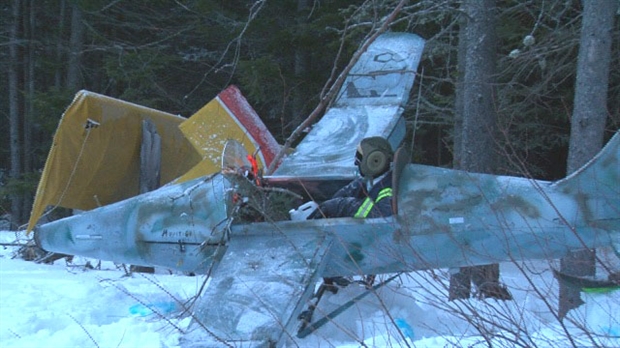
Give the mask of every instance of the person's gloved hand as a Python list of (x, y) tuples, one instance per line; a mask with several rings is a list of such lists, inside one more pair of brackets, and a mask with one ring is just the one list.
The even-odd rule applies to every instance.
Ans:
[(296, 221), (311, 219), (310, 216), (316, 212), (318, 207), (317, 203), (313, 201), (309, 201), (301, 205), (296, 209), (289, 210), (289, 213), (291, 220)]

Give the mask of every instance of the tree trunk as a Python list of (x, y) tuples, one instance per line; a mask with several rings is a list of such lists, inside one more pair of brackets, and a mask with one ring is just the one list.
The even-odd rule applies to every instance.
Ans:
[[(27, 35), (28, 41), (28, 55), (27, 66), (24, 70), (26, 90), (27, 96), (24, 100), (24, 109), (25, 111), (23, 119), (24, 144), (23, 159), (23, 173), (32, 173), (34, 164), (34, 146), (32, 137), (34, 118), (35, 84), (36, 80), (35, 69), (36, 52), (35, 41), (36, 5), (35, 0), (30, 0), (28, 3), (28, 10), (25, 11), (24, 20), (28, 25), (28, 31)], [(23, 194), (22, 201), (24, 220), (26, 220), (32, 208), (33, 192), (29, 190)]]
[(463, 99), (462, 137), (460, 157), (461, 169), (479, 173), (491, 173), (495, 170), (496, 158), (496, 150), (497, 117), (494, 109), (493, 96), (493, 82), (495, 71), (495, 62), (496, 48), (494, 15), (495, 5), (495, 0), (465, 0), (464, 5), (469, 20), (466, 27), (466, 45)]
[[(571, 131), (567, 164), (567, 174), (571, 174), (582, 166), (600, 151), (603, 145), (605, 125), (608, 113), (607, 106), (608, 86), (611, 57), (611, 35), (614, 25), (614, 19), (618, 6), (618, 0), (598, 0), (596, 1), (584, 1), (581, 36), (577, 67), (574, 107), (571, 123)], [(595, 251), (588, 249), (570, 253), (567, 257), (561, 259), (561, 272), (579, 276), (590, 276), (595, 274)], [(581, 305), (580, 290), (560, 283), (559, 300), (559, 315), (562, 319), (568, 311)]]
[(35, 7), (35, 0), (29, 0), (27, 11), (24, 11), (24, 20), (28, 23), (26, 36), (28, 40), (27, 64), (24, 68), (24, 72), (27, 95), (24, 105), (25, 115), (23, 125), (23, 147), (24, 151), (23, 168), (24, 173), (28, 173), (32, 171), (32, 121), (34, 117), (35, 82)]
[(84, 25), (82, 22), (82, 11), (76, 3), (72, 3), (71, 35), (70, 40), (70, 49), (68, 62), (67, 83), (67, 88), (73, 91), (76, 91), (81, 88), (81, 77), (80, 73), (81, 65), (81, 54), (83, 47), (84, 29)]
[[(303, 113), (308, 99), (307, 89), (304, 82), (303, 82), (308, 70), (310, 53), (309, 55), (307, 46), (299, 43), (296, 46), (294, 58), (294, 69), (295, 81), (301, 81), (301, 82), (292, 87), (292, 97), (289, 109), (292, 114), (289, 120), (289, 125), (285, 124), (285, 119), (282, 123), (283, 129), (290, 127), (293, 129), (299, 125), (303, 120), (305, 116)], [(297, 7), (298, 15), (296, 20), (298, 25), (303, 25), (306, 20), (303, 16), (309, 5), (307, 0), (297, 0)]]
[(55, 64), (57, 65), (54, 75), (54, 85), (58, 91), (62, 88), (62, 71), (61, 67), (64, 54), (63, 42), (64, 38), (65, 9), (66, 7), (65, 0), (59, 0), (59, 12), (58, 29), (58, 33), (56, 41), (56, 60)]
[[(13, 0), (12, 5), (12, 21), (10, 29), (9, 51), (10, 59), (8, 70), (9, 98), (9, 124), (10, 152), (11, 164), (10, 177), (14, 180), (18, 180), (22, 174), (21, 157), (20, 120), (20, 103), (19, 92), (20, 88), (19, 83), (18, 73), (20, 65), (19, 52), (20, 20), (21, 0)], [(13, 192), (11, 196), (11, 228), (16, 228), (21, 224), (23, 213), (22, 196), (17, 192)]]
[[(24, 62), (23, 71), (25, 91), (25, 96), (22, 100), (24, 113), (22, 119), (22, 159), (22, 173), (31, 173), (33, 170), (33, 155), (32, 132), (32, 124), (34, 116), (35, 82), (35, 11), (35, 0), (24, 1), (23, 19), (24, 21), (24, 38), (28, 41), (27, 51), (24, 55)], [(24, 221), (32, 206), (32, 193), (28, 191), (22, 193), (22, 209)]]
[[(497, 161), (496, 152), (497, 116), (495, 112), (493, 86), (496, 60), (495, 17), (495, 0), (465, 0), (462, 5), (467, 21), (465, 28), (465, 43), (459, 43), (459, 48), (465, 47), (465, 54), (460, 53), (459, 58), (464, 58), (464, 64), (459, 63), (459, 67), (464, 67), (463, 83), (461, 85), (462, 91), (457, 91), (457, 96), (460, 96), (457, 112), (461, 114), (460, 147), (457, 161), (459, 168), (468, 171), (482, 173), (493, 173)], [(506, 289), (499, 284), (499, 264), (463, 268), (451, 275), (449, 294), (449, 300), (470, 297), (470, 281), (476, 285), (479, 296), (483, 298), (490, 297), (509, 300), (510, 296)], [(459, 132), (458, 128), (455, 133)]]
[(457, 73), (455, 95), (455, 116), (453, 134), (453, 167), (456, 169), (461, 169), (461, 162), (462, 136), (464, 107), (464, 82), (465, 62), (467, 45), (466, 36), (467, 19), (466, 15), (462, 14), (459, 17), (459, 30), (457, 58)]
[[(467, 43), (466, 29), (468, 20), (466, 15), (461, 14), (459, 21), (459, 37), (457, 57), (457, 77), (455, 95), (455, 116), (453, 134), (453, 167), (456, 169), (461, 169), (462, 131), (463, 127), (464, 107), (464, 78)], [(450, 270), (449, 300), (469, 298), (471, 293), (471, 273), (469, 268), (456, 268)]]

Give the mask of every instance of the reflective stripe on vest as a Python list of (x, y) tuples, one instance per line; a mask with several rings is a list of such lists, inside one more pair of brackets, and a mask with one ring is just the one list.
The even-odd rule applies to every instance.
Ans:
[(367, 197), (359, 208), (354, 216), (356, 218), (366, 218), (376, 203), (377, 203), (384, 198), (392, 196), (392, 188), (383, 188), (379, 193), (376, 200), (374, 201), (369, 197)]

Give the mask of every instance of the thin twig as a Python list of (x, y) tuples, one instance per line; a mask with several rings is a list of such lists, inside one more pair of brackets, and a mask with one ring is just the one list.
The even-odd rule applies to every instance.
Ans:
[(80, 322), (76, 320), (77, 319), (70, 314), (68, 312), (67, 314), (72, 320), (78, 324), (87, 335), (97, 348), (99, 348), (99, 346), (92, 336)]

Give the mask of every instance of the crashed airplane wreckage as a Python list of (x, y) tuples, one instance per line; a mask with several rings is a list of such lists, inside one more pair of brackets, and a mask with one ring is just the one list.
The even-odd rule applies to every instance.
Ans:
[[(300, 325), (298, 317), (310, 299), (316, 283), (323, 277), (389, 273), (535, 259), (557, 259), (575, 249), (612, 245), (617, 251), (620, 247), (620, 135), (616, 134), (599, 154), (584, 167), (562, 181), (549, 182), (523, 178), (472, 173), (409, 163), (407, 156), (397, 151), (394, 174), (393, 217), (370, 219), (341, 218), (313, 220), (246, 222), (233, 219), (235, 201), (246, 202), (253, 189), (244, 191), (240, 181), (222, 172), (222, 152), (229, 139), (238, 140), (249, 154), (255, 154), (260, 167), (269, 167), (280, 148), (236, 87), (229, 87), (189, 119), (183, 118), (84, 91), (79, 93), (62, 118), (38, 188), (29, 229), (35, 229), (35, 240), (45, 250), (143, 266), (156, 266), (211, 275), (210, 283), (192, 309), (195, 317), (186, 336), (186, 346), (217, 346), (225, 342), (243, 346), (284, 345)], [(264, 187), (292, 193), (296, 199), (321, 201), (355, 177), (354, 155), (358, 141), (369, 136), (384, 136), (396, 150), (405, 136), (402, 112), (411, 89), (425, 41), (413, 34), (390, 33), (381, 35), (361, 57), (347, 77), (334, 104), (291, 153), (284, 158), (272, 175), (262, 177)], [(145, 147), (141, 130), (145, 123), (154, 123), (158, 137), (148, 144), (160, 144), (157, 151), (161, 159), (159, 183), (164, 186), (149, 192), (140, 191), (140, 151)], [(45, 208), (50, 205), (86, 210), (81, 214), (36, 226)]]

